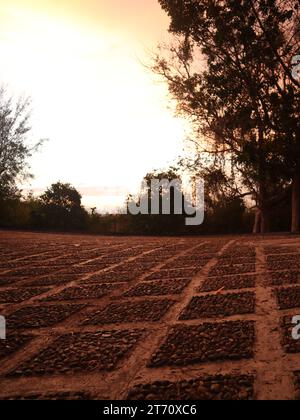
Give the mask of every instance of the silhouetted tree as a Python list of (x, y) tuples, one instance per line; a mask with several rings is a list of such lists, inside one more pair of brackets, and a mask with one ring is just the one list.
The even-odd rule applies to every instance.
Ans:
[(82, 198), (79, 192), (71, 185), (59, 182), (51, 185), (40, 198), (41, 208), (36, 216), (38, 223), (41, 223), (46, 228), (67, 230), (78, 229), (85, 229), (87, 218), (87, 213), (81, 205), (81, 200)]
[[(258, 0), (254, 1), (178, 0), (158, 0), (171, 19), (170, 32), (175, 36), (178, 42), (170, 47), (168, 56), (157, 55), (154, 69), (168, 81), (171, 93), (178, 103), (178, 112), (192, 120), (198, 141), (208, 152), (223, 157), (225, 163), (230, 162), (232, 172), (237, 173), (244, 187), (243, 195), (248, 194), (256, 204), (258, 220), (256, 224), (260, 232), (268, 231), (269, 227), (270, 208), (286, 194), (285, 190), (293, 180), (293, 213), (296, 220), (300, 218), (300, 186), (297, 187), (297, 173), (300, 160), (299, 115), (299, 81), (293, 77), (291, 63), (293, 56), (298, 53), (300, 45), (297, 33), (299, 26), (299, 0), (289, 1)], [(296, 222), (291, 229), (295, 230)]]
[(28, 143), (28, 135), (31, 129), (30, 122), (30, 103), (29, 99), (19, 99), (15, 101), (14, 98), (8, 96), (3, 86), (0, 90), (0, 200), (15, 197), (18, 193), (17, 182), (31, 175), (28, 172), (28, 160), (37, 149), (41, 142), (32, 147)]

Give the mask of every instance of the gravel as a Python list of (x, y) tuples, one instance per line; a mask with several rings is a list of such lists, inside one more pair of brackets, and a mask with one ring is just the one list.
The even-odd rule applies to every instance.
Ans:
[(120, 284), (101, 284), (99, 285), (71, 287), (64, 290), (57, 294), (49, 296), (46, 298), (42, 299), (42, 301), (63, 301), (67, 300), (88, 299), (98, 299), (103, 297), (107, 295), (112, 291), (116, 289)]
[(300, 261), (296, 262), (298, 261), (289, 262), (291, 261), (275, 261), (267, 263), (268, 268), (270, 271), (287, 270), (296, 270), (300, 269)]
[(278, 271), (270, 273), (271, 275), (271, 285), (274, 286), (287, 285), (292, 284), (296, 284), (300, 282), (300, 272), (298, 271), (294, 271), (288, 270), (290, 271)]
[(19, 303), (27, 300), (33, 297), (41, 294), (46, 292), (50, 290), (49, 288), (27, 289), (28, 288), (20, 288), (16, 289), (12, 289), (8, 290), (0, 291), (0, 303)]
[(243, 293), (225, 294), (201, 296), (193, 297), (190, 303), (180, 316), (180, 320), (188, 320), (205, 318), (230, 316), (240, 314), (251, 314), (255, 312), (255, 293), (249, 292)]
[(279, 309), (282, 310), (296, 308), (300, 308), (300, 286), (296, 287), (293, 287), (276, 289), (275, 294), (276, 292)]
[(61, 322), (70, 316), (79, 311), (85, 307), (85, 305), (77, 305), (65, 304), (63, 305), (39, 306), (25, 307), (20, 309), (7, 317), (7, 327), (10, 328), (25, 328), (23, 329), (32, 328), (49, 327)]
[(213, 323), (207, 323), (196, 326), (191, 326), (179, 325), (171, 329), (171, 330), (161, 347), (154, 353), (149, 363), (149, 367), (157, 367), (167, 365), (171, 366), (173, 365), (184, 366), (192, 364), (216, 361), (229, 360), (248, 359), (253, 357), (253, 350), (255, 339), (255, 323), (251, 321), (239, 321), (235, 322)]
[(225, 266), (220, 267), (216, 266), (210, 271), (209, 276), (224, 276), (228, 275), (241, 274), (255, 272), (255, 268), (256, 270), (255, 264), (247, 264), (243, 265), (239, 265)]
[(287, 262), (285, 261), (293, 263), (294, 262), (299, 262), (300, 260), (300, 254), (279, 254), (275, 255), (271, 255), (267, 256), (267, 263), (279, 262), (280, 261)]
[(199, 400), (254, 400), (254, 377), (245, 375), (237, 376), (225, 376), (219, 375), (200, 379), (186, 380), (176, 382), (162, 381), (158, 381), (148, 384), (141, 384), (137, 385), (130, 390), (127, 399), (132, 400), (180, 401)]
[(256, 283), (256, 275), (245, 275), (222, 276), (218, 277), (210, 277), (205, 280), (204, 284), (200, 287), (199, 292), (204, 292), (217, 291), (223, 288), (225, 290), (231, 290), (247, 288), (254, 288)]
[(174, 303), (174, 301), (166, 300), (150, 300), (133, 303), (129, 302), (109, 304), (104, 310), (93, 312), (83, 323), (83, 325), (91, 325), (110, 324), (119, 323), (142, 322), (153, 322), (158, 321), (165, 315), (168, 310)]
[(179, 294), (183, 292), (183, 291), (191, 281), (190, 279), (167, 279), (165, 280), (149, 282), (151, 281), (140, 283), (128, 291), (123, 295), (126, 297), (151, 296), (158, 296), (175, 294)]
[(285, 246), (268, 246), (264, 248), (266, 255), (277, 254), (285, 254), (296, 253), (297, 251), (297, 249), (293, 247)]
[(60, 274), (56, 274), (54, 275), (48, 276), (31, 281), (26, 283), (26, 286), (30, 287), (47, 286), (58, 286), (67, 284), (80, 278), (80, 276), (72, 275)]
[(33, 336), (20, 334), (17, 334), (13, 332), (9, 331), (7, 331), (7, 335), (6, 340), (0, 340), (0, 359), (10, 356), (15, 353), (15, 352), (20, 350), (33, 339)]
[(185, 278), (192, 277), (197, 273), (197, 269), (184, 268), (182, 269), (174, 269), (168, 270), (162, 269), (151, 274), (151, 275), (147, 276), (145, 280), (149, 281), (158, 279), (175, 278), (173, 279), (180, 278)]
[(102, 283), (113, 282), (117, 283), (122, 282), (128, 282), (133, 280), (140, 276), (140, 273), (134, 272), (126, 272), (115, 270), (111, 270), (113, 271), (108, 271), (100, 274), (96, 274), (92, 276), (85, 280), (84, 279), (84, 283), (97, 283), (95, 284)]
[(117, 365), (134, 347), (144, 334), (144, 331), (128, 330), (122, 331), (103, 331), (95, 333), (85, 333), (67, 334), (60, 337), (52, 344), (47, 348), (29, 360), (22, 363), (15, 369), (8, 374), (8, 376), (56, 375), (74, 374), (83, 371), (93, 372), (108, 371), (115, 369)]

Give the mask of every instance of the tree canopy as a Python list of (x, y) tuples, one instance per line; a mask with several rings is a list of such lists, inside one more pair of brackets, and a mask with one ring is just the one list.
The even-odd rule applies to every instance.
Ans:
[(214, 154), (218, 158), (213, 162), (212, 170), (216, 170), (215, 161), (221, 162), (239, 181), (243, 196), (250, 195), (260, 217), (259, 231), (266, 231), (269, 227), (269, 214), (274, 204), (284, 197), (291, 185), (293, 189), (293, 207), (294, 221), (292, 229), (300, 229), (300, 188), (295, 187), (300, 181), (300, 90), (300, 81), (295, 78), (291, 63), (300, 49), (299, 32), (299, 1), (257, 1), (174, 0), (159, 0), (161, 5), (171, 18), (170, 31), (176, 40), (164, 51), (160, 50), (155, 59), (154, 70), (166, 79), (171, 93), (178, 103), (178, 113), (191, 121), (196, 139), (202, 153)]
[(17, 183), (30, 176), (28, 160), (37, 149), (41, 142), (33, 146), (30, 145), (28, 136), (31, 130), (30, 121), (30, 100), (27, 98), (20, 98), (15, 101), (13, 97), (9, 97), (3, 86), (0, 90), (0, 199), (14, 196), (18, 191)]

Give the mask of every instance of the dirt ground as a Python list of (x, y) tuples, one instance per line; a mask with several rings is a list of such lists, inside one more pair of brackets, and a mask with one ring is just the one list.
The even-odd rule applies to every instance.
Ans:
[(292, 318), (300, 314), (300, 236), (163, 238), (107, 237), (7, 232), (0, 232), (0, 315), (5, 316), (7, 325), (6, 340), (0, 340), (0, 399), (7, 399), (184, 399), (300, 399), (300, 341), (292, 338)]

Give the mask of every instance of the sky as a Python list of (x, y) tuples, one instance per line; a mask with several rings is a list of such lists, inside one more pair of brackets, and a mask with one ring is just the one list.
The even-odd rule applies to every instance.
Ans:
[(0, 81), (15, 95), (23, 94), (32, 97), (32, 141), (47, 138), (41, 150), (31, 161), (32, 171), (35, 177), (31, 184), (24, 186), (25, 190), (32, 189), (38, 193), (55, 181), (70, 182), (83, 194), (83, 205), (101, 210), (110, 210), (122, 204), (127, 193), (137, 191), (144, 175), (153, 169), (165, 167), (182, 152), (185, 134), (185, 123), (175, 117), (168, 96), (167, 85), (161, 82), (145, 67), (149, 59), (149, 51), (154, 51), (158, 43), (168, 39), (168, 18), (155, 0), (0, 0)]

